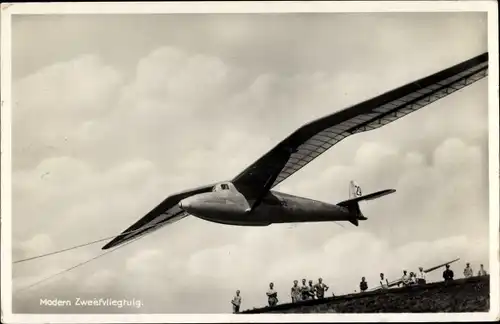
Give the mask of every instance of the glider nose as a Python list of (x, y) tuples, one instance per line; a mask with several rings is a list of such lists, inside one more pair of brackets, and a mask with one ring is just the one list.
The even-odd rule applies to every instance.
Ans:
[(184, 199), (179, 202), (178, 205), (181, 209), (190, 214), (195, 216), (200, 214), (204, 214), (208, 212), (210, 213), (213, 209), (213, 207), (210, 203), (210, 201), (206, 196), (202, 195), (197, 195), (195, 196), (191, 196)]
[(186, 210), (190, 208), (191, 206), (191, 202), (190, 204), (189, 199), (184, 199), (180, 201), (178, 205), (181, 209)]
[(189, 213), (196, 212), (200, 209), (202, 204), (203, 204), (203, 201), (198, 198), (200, 197), (189, 197), (180, 201), (178, 205), (181, 209)]

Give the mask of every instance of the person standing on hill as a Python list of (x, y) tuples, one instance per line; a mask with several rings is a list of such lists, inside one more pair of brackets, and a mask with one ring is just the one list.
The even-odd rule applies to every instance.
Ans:
[(478, 276), (486, 276), (487, 274), (486, 269), (485, 271), (484, 266), (482, 263), (480, 266), (480, 270), (478, 272)]
[(311, 280), (309, 280), (308, 293), (308, 300), (316, 299), (315, 298), (315, 289), (313, 285), (313, 281)]
[(294, 284), (291, 289), (291, 293), (292, 303), (295, 303), (301, 300), (301, 287), (298, 286), (298, 281), (296, 280), (294, 280)]
[(302, 301), (307, 300), (309, 296), (309, 288), (308, 288), (306, 278), (302, 279), (302, 285), (300, 289), (301, 295), (300, 293), (301, 299)]
[(361, 280), (360, 284), (359, 287), (360, 285), (360, 290), (361, 292), (365, 292), (368, 288), (368, 285), (366, 281), (365, 282), (365, 277), (362, 277)]
[(417, 284), (417, 280), (416, 275), (414, 272), (410, 272), (409, 281), (409, 285), (412, 286)]
[(452, 270), (450, 269), (450, 265), (448, 264), (446, 264), (446, 269), (443, 273), (443, 277), (446, 282), (451, 281), (453, 280), (454, 274)]
[[(407, 273), (407, 270), (403, 270), (403, 275), (401, 279), (401, 283), (403, 284), (403, 287), (409, 286), (410, 282), (410, 278)], [(399, 284), (398, 285), (399, 287)]]
[(277, 305), (278, 301), (277, 293), (274, 289), (274, 284), (271, 282), (269, 285), (269, 289), (267, 293), (268, 299), (268, 303), (270, 307)]
[(231, 302), (233, 306), (233, 313), (239, 313), (241, 302), (242, 300), (240, 294), (240, 290), (237, 290), (235, 295)]
[(320, 278), (319, 277), (318, 282), (314, 287), (316, 294), (317, 298), (320, 299), (324, 298), (324, 294), (329, 288), (327, 285), (322, 282), (322, 278)]
[(463, 272), (465, 278), (469, 278), (473, 276), (473, 271), (471, 267), (470, 268), (470, 263), (467, 263), (465, 268)]
[(380, 273), (380, 285), (382, 289), (387, 289), (389, 288), (389, 284), (388, 279), (387, 280), (384, 276), (384, 273)]
[(417, 283), (420, 285), (425, 285), (426, 283), (426, 279), (425, 272), (424, 272), (422, 267), (419, 267), (419, 272), (417, 274)]

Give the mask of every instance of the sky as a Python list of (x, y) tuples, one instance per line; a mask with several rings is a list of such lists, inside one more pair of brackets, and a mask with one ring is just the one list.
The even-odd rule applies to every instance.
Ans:
[[(12, 21), (13, 113), (13, 261), (121, 233), (172, 193), (210, 183), (231, 179), (285, 137), (305, 123), (466, 60), (487, 50), (487, 21), (484, 13), (372, 13), (368, 14), (81, 15), (13, 16)], [(101, 253), (102, 243), (48, 257), (13, 265), (13, 313), (231, 313), (230, 301), (237, 289), (241, 290), (243, 309), (264, 306), (269, 282), (274, 282), (281, 302), (287, 302), (293, 280), (322, 278), (336, 295), (355, 292), (363, 275), (371, 288), (378, 283), (378, 274), (383, 271), (389, 279), (397, 279), (404, 268), (414, 272), (419, 266), (428, 267), (460, 257), (452, 267), (460, 278), (466, 261), (477, 271), (481, 262), (488, 268), (487, 78), (384, 127), (347, 138), (282, 183), (276, 190), (332, 203), (348, 199), (349, 180), (356, 180), (366, 193), (388, 188), (397, 188), (397, 193), (360, 206), (368, 220), (355, 227), (349, 223), (283, 224), (252, 228), (214, 224), (191, 216), (61, 276), (27, 290), (17, 290)], [(140, 299), (142, 307), (40, 307), (39, 298), (74, 299), (78, 298)], [(441, 271), (429, 275), (430, 281), (441, 279)]]

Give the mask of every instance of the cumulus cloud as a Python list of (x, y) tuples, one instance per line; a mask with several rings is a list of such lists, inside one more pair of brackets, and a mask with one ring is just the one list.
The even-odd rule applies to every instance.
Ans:
[[(396, 63), (387, 68), (386, 81), (380, 81), (380, 65), (363, 71), (325, 65), (324, 69), (297, 67), (296, 74), (266, 66), (267, 72), (228, 58), (160, 42), (154, 49), (135, 60), (132, 72), (128, 73), (96, 55), (79, 56), (65, 62), (47, 66), (14, 82), (13, 169), (13, 259), (17, 259), (120, 233), (170, 194), (194, 186), (229, 179), (302, 124), (426, 74), (458, 62), (434, 54), (405, 71)], [(279, 186), (282, 191), (334, 203), (347, 199), (349, 180), (356, 179), (366, 193), (387, 188), (397, 188), (397, 193), (360, 206), (368, 219), (359, 226), (328, 224), (275, 225), (259, 228), (222, 226), (189, 217), (106, 256), (26, 292), (14, 293), (14, 312), (49, 312), (38, 304), (40, 296), (64, 298), (88, 297), (141, 298), (145, 305), (140, 309), (123, 308), (115, 312), (228, 312), (230, 298), (236, 289), (242, 290), (244, 308), (263, 305), (268, 282), (274, 281), (284, 302), (293, 279), (323, 277), (337, 295), (354, 291), (361, 276), (366, 276), (370, 285), (376, 284), (379, 271), (393, 278), (404, 268), (433, 265), (458, 257), (476, 264), (488, 264), (487, 151), (487, 83), (485, 79), (408, 117), (375, 131), (347, 138)], [(100, 244), (13, 267), (16, 287), (26, 286), (53, 273), (101, 253)], [(361, 43), (376, 56), (387, 52), (372, 41)], [(276, 59), (270, 47), (268, 60)], [(440, 280), (440, 272), (431, 279)], [(449, 52), (444, 44), (440, 51)]]

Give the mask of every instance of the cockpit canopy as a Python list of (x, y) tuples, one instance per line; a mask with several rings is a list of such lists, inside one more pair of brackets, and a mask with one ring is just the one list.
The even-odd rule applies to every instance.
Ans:
[(212, 192), (216, 192), (221, 191), (230, 190), (230, 188), (231, 188), (229, 183), (219, 183), (213, 187)]

